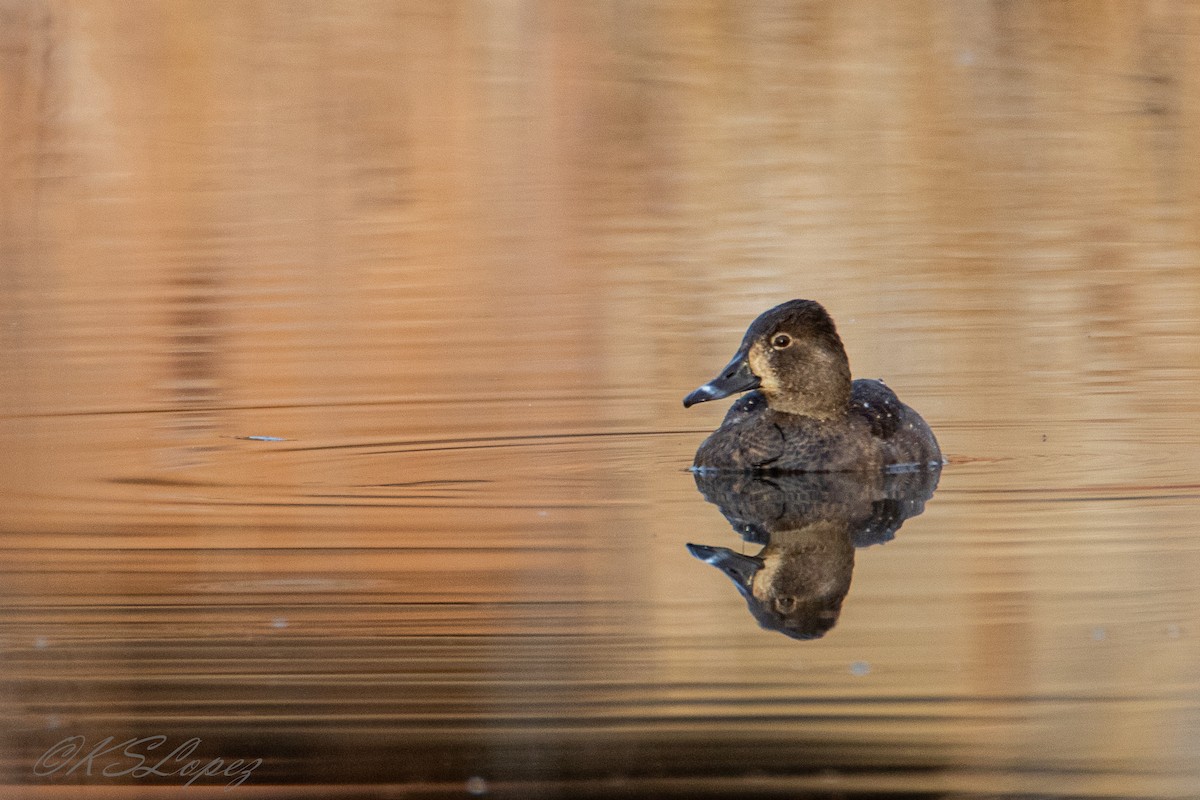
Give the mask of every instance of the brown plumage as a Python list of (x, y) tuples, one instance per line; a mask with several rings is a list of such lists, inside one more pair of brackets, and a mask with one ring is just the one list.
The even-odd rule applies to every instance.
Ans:
[(683, 402), (687, 406), (753, 389), (734, 404), (720, 427), (701, 444), (694, 461), (695, 468), (740, 471), (819, 472), (867, 471), (902, 468), (938, 468), (944, 463), (936, 438), (924, 420), (879, 380), (851, 380), (848, 359), (831, 317), (820, 304), (809, 300), (793, 300), (766, 311), (751, 324), (735, 356), (718, 377), (693, 392)]

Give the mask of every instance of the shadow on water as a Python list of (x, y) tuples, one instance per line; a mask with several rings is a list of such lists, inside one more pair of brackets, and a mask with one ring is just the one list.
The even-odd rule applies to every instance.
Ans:
[(762, 627), (798, 639), (820, 638), (835, 626), (851, 584), (855, 549), (890, 541), (905, 521), (920, 514), (937, 487), (940, 469), (887, 474), (819, 473), (767, 476), (697, 472), (696, 485), (707, 501), (718, 506), (733, 528), (746, 542), (763, 546), (755, 556), (745, 555), (725, 547), (687, 544), (690, 554), (720, 569), (731, 580), (747, 602), (749, 610)]

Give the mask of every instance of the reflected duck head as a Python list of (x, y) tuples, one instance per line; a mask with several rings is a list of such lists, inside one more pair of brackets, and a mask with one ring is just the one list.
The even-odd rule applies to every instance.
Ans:
[(685, 407), (757, 388), (773, 410), (821, 419), (831, 419), (848, 413), (851, 394), (851, 378), (847, 356), (832, 319), (823, 307), (815, 301), (798, 299), (781, 304), (763, 313), (750, 325), (735, 355), (718, 376), (689, 394), (683, 401)]
[(722, 547), (688, 544), (688, 550), (693, 556), (717, 567), (733, 582), (746, 601), (750, 611), (762, 628), (781, 632), (792, 638), (804, 640), (820, 638), (833, 628), (839, 618), (843, 600), (848, 592), (853, 568), (853, 547), (848, 538), (832, 531), (798, 548), (767, 547), (757, 556), (747, 556)]

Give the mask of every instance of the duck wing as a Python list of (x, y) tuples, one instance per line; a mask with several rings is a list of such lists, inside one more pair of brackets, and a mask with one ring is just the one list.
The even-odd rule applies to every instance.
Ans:
[(900, 427), (909, 409), (902, 403), (894, 392), (880, 381), (871, 379), (860, 379), (853, 381), (850, 413), (865, 420), (869, 425), (873, 436), (883, 439), (890, 439)]

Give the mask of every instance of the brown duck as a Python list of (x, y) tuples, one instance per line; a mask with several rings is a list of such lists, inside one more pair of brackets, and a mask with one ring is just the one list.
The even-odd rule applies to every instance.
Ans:
[(737, 352), (718, 377), (691, 392), (683, 401), (685, 407), (747, 391), (730, 409), (720, 427), (699, 446), (693, 465), (698, 470), (793, 472), (839, 472), (941, 468), (943, 457), (933, 432), (917, 412), (906, 405), (882, 381), (866, 379), (851, 380), (848, 359), (831, 317), (819, 303), (809, 300), (791, 300), (765, 312), (750, 325)]

